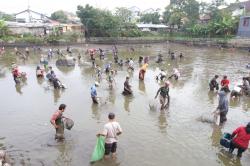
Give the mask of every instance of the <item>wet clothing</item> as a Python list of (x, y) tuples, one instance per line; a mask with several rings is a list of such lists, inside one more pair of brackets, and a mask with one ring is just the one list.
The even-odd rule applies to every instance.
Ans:
[(158, 96), (159, 92), (160, 94), (160, 98), (159, 96), (160, 103), (161, 105), (165, 105), (167, 99), (167, 104), (169, 104), (169, 87), (163, 86), (162, 88), (161, 86), (157, 92), (156, 96)]
[(141, 68), (139, 72), (139, 78), (140, 80), (144, 80), (145, 73), (148, 65), (146, 62)]
[(140, 55), (139, 60), (139, 61), (137, 62), (142, 63), (143, 59), (142, 55), (141, 57)]
[(248, 134), (246, 130), (246, 127), (242, 126), (238, 128), (233, 132), (232, 136), (234, 136), (232, 137), (236, 136), (233, 140), (233, 142), (240, 146), (241, 147), (247, 149), (249, 144), (250, 138), (250, 133)]
[(219, 90), (219, 86), (218, 82), (217, 82), (215, 77), (210, 81), (209, 85), (210, 89), (210, 91), (214, 91), (214, 87), (216, 90)]
[(56, 127), (56, 132), (55, 139), (62, 139), (64, 136), (64, 128), (63, 117), (64, 119), (62, 112), (59, 110), (57, 111), (52, 115), (51, 120), (52, 122), (55, 121), (55, 123), (58, 127), (57, 129)]
[(44, 75), (44, 71), (41, 69), (37, 69), (36, 72), (36, 76), (39, 77), (43, 77)]
[(94, 104), (98, 104), (97, 95), (96, 87), (94, 84), (91, 88), (91, 97)]
[(115, 153), (117, 148), (117, 142), (114, 142), (110, 144), (105, 143), (105, 155), (109, 155), (111, 153), (109, 152), (114, 153)]
[(15, 67), (12, 71), (12, 73), (14, 80), (16, 84), (20, 83), (20, 80), (18, 78), (20, 77), (21, 73), (19, 71), (17, 67)]
[(126, 95), (131, 95), (132, 93), (131, 86), (129, 85), (129, 81), (126, 80), (124, 83), (124, 89), (123, 94)]
[(128, 69), (131, 69), (133, 72), (134, 68), (134, 64), (133, 60), (130, 60), (128, 66), (129, 64)]
[(107, 136), (106, 137), (105, 140), (105, 155), (109, 155), (111, 153), (109, 152), (114, 153), (116, 152), (118, 137), (117, 138), (117, 133), (121, 133), (122, 131), (120, 124), (117, 122), (108, 122), (108, 123), (104, 125), (103, 135)]
[(222, 123), (227, 120), (226, 116), (228, 112), (228, 100), (225, 92), (223, 91), (221, 91), (218, 93), (219, 97), (219, 103), (217, 109), (219, 110), (220, 116), (220, 123)]
[(163, 61), (161, 53), (160, 55), (159, 53), (158, 58), (156, 62), (157, 63), (159, 63)]
[(52, 79), (52, 82), (55, 89), (57, 89), (61, 88), (61, 83), (57, 78), (53, 78), (55, 79)]
[(246, 95), (250, 95), (250, 88), (249, 81), (247, 80), (243, 80), (243, 83), (242, 88)]
[(156, 75), (156, 80), (159, 80), (160, 78), (161, 81), (166, 78), (166, 74), (167, 76), (166, 72), (162, 71), (161, 71), (157, 77)]
[(91, 88), (91, 97), (97, 97), (97, 95), (96, 86), (94, 84)]
[(159, 92), (161, 96), (165, 98), (169, 96), (169, 87), (163, 86), (165, 87), (161, 87), (158, 91), (158, 94)]
[(220, 89), (226, 92), (230, 92), (229, 87), (229, 83), (230, 83), (228, 79), (225, 79), (221, 80), (221, 86), (223, 87)]
[(178, 69), (174, 69), (174, 73), (168, 78), (171, 79), (173, 77), (175, 77), (175, 81), (176, 79), (177, 81), (180, 76), (180, 71), (179, 73)]
[(111, 69), (111, 65), (110, 64), (106, 64), (105, 67), (105, 72), (108, 73), (109, 73), (110, 69)]
[(237, 154), (240, 158), (242, 154), (248, 147), (250, 139), (250, 133), (248, 134), (246, 130), (247, 128), (243, 126), (242, 126), (238, 128), (232, 133), (232, 137), (234, 137), (230, 145), (230, 150), (228, 150), (232, 153), (235, 148), (238, 148), (238, 153), (239, 154)]

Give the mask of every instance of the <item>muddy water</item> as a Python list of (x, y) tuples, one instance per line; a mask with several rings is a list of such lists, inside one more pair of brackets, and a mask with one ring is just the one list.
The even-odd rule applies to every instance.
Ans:
[[(164, 43), (152, 45), (125, 45), (117, 47), (124, 57), (138, 56), (140, 54), (154, 56), (160, 51), (164, 56), (165, 61), (160, 65), (154, 63), (154, 57), (150, 58), (150, 64), (144, 82), (138, 81), (138, 66), (137, 62), (134, 73), (128, 73), (126, 67), (121, 68), (116, 66), (118, 73), (115, 78), (116, 82), (113, 90), (109, 90), (107, 81), (103, 79), (97, 93), (102, 98), (99, 106), (93, 105), (90, 96), (90, 88), (93, 84), (95, 77), (87, 56), (83, 59), (87, 62), (73, 68), (56, 68), (55, 63), (55, 57), (50, 63), (58, 77), (69, 88), (63, 91), (57, 91), (50, 87), (46, 80), (38, 80), (35, 75), (35, 69), (39, 61), (38, 57), (40, 53), (31, 51), (31, 56), (29, 60), (24, 62), (13, 55), (12, 50), (7, 50), (5, 57), (1, 57), (0, 64), (1, 68), (0, 83), (1, 100), (0, 105), (0, 149), (5, 149), (10, 156), (12, 165), (81, 166), (89, 165), (90, 157), (96, 141), (96, 133), (100, 131), (107, 120), (108, 112), (114, 112), (124, 131), (119, 139), (118, 150), (118, 158), (113, 161), (101, 161), (93, 165), (102, 166), (112, 165), (129, 166), (158, 166), (163, 165), (188, 166), (201, 165), (208, 166), (222, 165), (247, 166), (250, 162), (250, 154), (249, 150), (244, 153), (241, 161), (230, 155), (219, 145), (219, 140), (223, 132), (230, 132), (237, 127), (250, 121), (250, 98), (244, 97), (239, 101), (230, 101), (230, 109), (228, 115), (228, 120), (224, 126), (218, 127), (196, 120), (203, 114), (208, 114), (214, 110), (218, 104), (216, 94), (208, 92), (208, 83), (214, 74), (222, 75), (227, 74), (233, 83), (249, 72), (245, 67), (250, 58), (247, 52), (237, 50), (233, 52), (214, 48), (203, 48)], [(179, 81), (172, 80), (170, 89), (171, 103), (168, 111), (161, 111), (157, 108), (153, 110), (149, 109), (149, 103), (156, 103), (153, 98), (160, 85), (154, 79), (159, 66), (170, 73), (173, 67), (179, 68), (181, 72), (181, 77)], [(67, 104), (65, 115), (75, 120), (75, 125), (71, 131), (65, 131), (66, 140), (62, 144), (54, 141), (54, 130), (48, 121), (61, 102)], [(16, 61), (22, 71), (27, 72), (28, 80), (20, 86), (15, 86), (9, 67), (12, 61)], [(131, 83), (134, 93), (133, 97), (125, 97), (121, 95), (124, 79), (127, 74), (131, 76)], [(184, 59), (172, 61), (166, 56), (169, 49), (184, 53)], [(86, 44), (73, 53), (75, 57), (80, 53), (84, 55)], [(112, 47), (104, 45), (99, 46), (95, 45), (90, 47), (109, 49)], [(129, 51), (130, 46), (134, 48), (135, 52)], [(102, 62), (96, 61), (102, 66)]]

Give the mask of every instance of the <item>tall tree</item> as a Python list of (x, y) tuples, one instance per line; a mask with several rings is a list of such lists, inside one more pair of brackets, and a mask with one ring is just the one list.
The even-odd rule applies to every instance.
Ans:
[(78, 6), (77, 9), (77, 15), (80, 19), (82, 23), (85, 27), (85, 33), (86, 37), (94, 36), (97, 37), (102, 37), (106, 36), (108, 37), (114, 35), (115, 35), (118, 33), (119, 21), (117, 17), (113, 16), (111, 12), (107, 10), (103, 10), (95, 8), (87, 4), (85, 7), (81, 6)]
[(132, 11), (124, 7), (118, 7), (117, 9), (116, 7), (115, 14), (118, 18), (119, 17), (120, 20), (125, 23), (130, 22), (132, 18)]
[(0, 11), (0, 19), (2, 20), (9, 21), (13, 21), (14, 20), (14, 16), (10, 14), (6, 14), (6, 13)]
[(1, 37), (5, 36), (8, 32), (8, 28), (4, 20), (0, 20), (0, 37)]
[(60, 10), (53, 12), (51, 15), (51, 19), (56, 20), (62, 23), (67, 23), (68, 19), (67, 15), (63, 12), (65, 11)]
[(155, 11), (157, 12), (143, 14), (140, 19), (141, 22), (148, 23), (159, 24), (160, 22), (160, 16), (159, 12)]

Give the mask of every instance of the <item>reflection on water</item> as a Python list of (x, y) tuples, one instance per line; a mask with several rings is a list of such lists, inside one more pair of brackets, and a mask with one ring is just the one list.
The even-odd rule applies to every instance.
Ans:
[(221, 164), (225, 165), (226, 166), (242, 166), (241, 161), (238, 157), (234, 156), (227, 151), (223, 149), (221, 149), (217, 154), (219, 160)]
[(144, 81), (139, 81), (139, 83), (138, 81), (139, 85), (138, 89), (143, 92), (146, 93), (146, 89)]
[[(35, 69), (40, 59), (40, 54), (47, 54), (48, 48), (43, 48), (40, 52), (36, 51), (30, 55), (29, 59), (24, 62), (12, 52), (5, 56), (0, 58), (0, 66), (5, 68), (4, 76), (0, 78), (0, 90), (4, 97), (1, 98), (0, 107), (1, 126), (9, 126), (1, 128), (1, 137), (4, 137), (4, 141), (0, 139), (0, 149), (6, 149), (10, 154), (14, 165), (58, 165), (62, 166), (73, 165), (89, 165), (90, 156), (94, 147), (96, 132), (103, 127), (104, 123), (107, 119), (107, 113), (114, 111), (125, 133), (119, 137), (118, 154), (118, 159), (114, 161), (101, 161), (94, 164), (99, 166), (118, 165), (122, 166), (135, 165), (143, 165), (147, 166), (162, 165), (166, 162), (170, 165), (184, 165), (191, 166), (195, 165), (214, 166), (225, 165), (248, 166), (250, 162), (249, 151), (245, 152), (240, 162), (233, 156), (228, 155), (219, 144), (223, 132), (230, 132), (235, 128), (249, 121), (250, 117), (249, 111), (250, 105), (249, 97), (242, 97), (236, 101), (230, 100), (228, 116), (228, 120), (222, 128), (206, 123), (198, 122), (196, 119), (205, 113), (209, 113), (217, 107), (218, 101), (216, 92), (208, 92), (208, 83), (215, 74), (222, 75), (227, 74), (231, 82), (248, 73), (244, 63), (249, 61), (249, 56), (243, 51), (238, 50), (233, 54), (226, 50), (222, 51), (215, 48), (197, 47), (188, 47), (181, 45), (164, 43), (144, 46), (140, 45), (122, 45), (118, 46), (120, 58), (124, 60), (133, 56), (135, 64), (135, 72), (127, 72), (127, 66), (121, 67), (113, 64), (114, 69), (118, 71), (115, 77), (116, 83), (113, 89), (109, 90), (105, 73), (97, 91), (101, 97), (99, 105), (92, 104), (90, 96), (90, 88), (96, 80), (96, 75), (88, 56), (82, 56), (78, 66), (71, 68), (54, 66), (57, 56), (50, 60), (50, 64), (60, 80), (68, 86), (66, 90), (55, 90), (46, 78), (42, 79), (36, 78)], [(75, 124), (72, 130), (66, 132), (66, 142), (54, 146), (43, 146), (54, 140), (54, 129), (49, 122), (50, 117), (61, 102), (67, 104), (69, 109), (65, 114), (73, 119)], [(173, 68), (178, 68), (182, 74), (178, 81), (171, 79), (170, 93), (171, 99), (169, 108), (165, 111), (160, 111), (159, 101), (153, 99), (158, 89), (162, 84), (155, 81), (155, 77), (161, 68), (167, 72), (167, 76), (171, 75)], [(16, 86), (13, 80), (10, 68), (11, 62), (15, 62), (19, 65), (21, 70), (27, 73), (28, 78), (26, 83)], [(144, 81), (139, 81), (138, 76), (139, 65), (137, 61), (139, 55), (150, 56), (149, 65)], [(123, 84), (127, 75), (129, 75), (134, 96), (122, 96)], [(181, 51), (185, 57), (181, 61), (178, 57), (172, 61), (168, 55), (168, 47), (178, 55)], [(104, 62), (96, 58), (96, 63), (104, 69), (104, 65), (113, 59), (112, 54), (106, 54)], [(86, 47), (75, 47), (73, 54), (74, 58), (86, 51)], [(88, 48), (100, 48), (111, 51), (111, 45), (89, 45)], [(159, 65), (154, 62), (159, 50), (163, 56), (163, 62)], [(129, 51), (132, 46), (135, 52)], [(63, 53), (67, 49), (62, 47)], [(32, 100), (32, 104), (27, 102)]]
[(124, 96), (124, 107), (125, 111), (130, 112), (131, 111), (130, 108), (130, 103), (132, 102), (133, 98), (133, 96)]
[(221, 146), (220, 145), (220, 140), (222, 137), (221, 127), (216, 125), (212, 125), (213, 129), (212, 135), (211, 138), (212, 142), (212, 146), (217, 147)]
[(166, 129), (168, 125), (167, 121), (168, 115), (168, 111), (167, 113), (168, 110), (164, 111), (160, 111), (159, 118), (158, 116), (159, 127), (161, 131), (161, 132), (166, 133)]

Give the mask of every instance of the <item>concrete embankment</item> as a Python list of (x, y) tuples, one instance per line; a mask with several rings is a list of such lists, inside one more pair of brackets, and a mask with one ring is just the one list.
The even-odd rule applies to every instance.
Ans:
[(235, 38), (231, 39), (215, 38), (196, 38), (168, 37), (153, 37), (125, 38), (111, 38), (99, 37), (97, 38), (92, 38), (86, 39), (86, 42), (92, 44), (146, 44), (157, 43), (170, 42), (184, 44), (198, 46), (211, 46), (226, 47), (249, 48), (250, 44), (250, 38)]
[(11, 47), (25, 47), (30, 46), (28, 47), (35, 46), (62, 46), (72, 45), (93, 44), (147, 44), (171, 42), (176, 43), (197, 46), (207, 46), (222, 47), (229, 48), (233, 47), (247, 49), (250, 47), (250, 38), (234, 38), (230, 39), (218, 38), (195, 38), (173, 37), (132, 37), (128, 38), (122, 37), (117, 38), (107, 37), (97, 37), (93, 38), (89, 38), (85, 40), (85, 39), (80, 42), (69, 42), (47, 43), (41, 43), (37, 44), (33, 43), (17, 42), (18, 43), (12, 42), (13, 43), (5, 42), (0, 42), (0, 46)]

